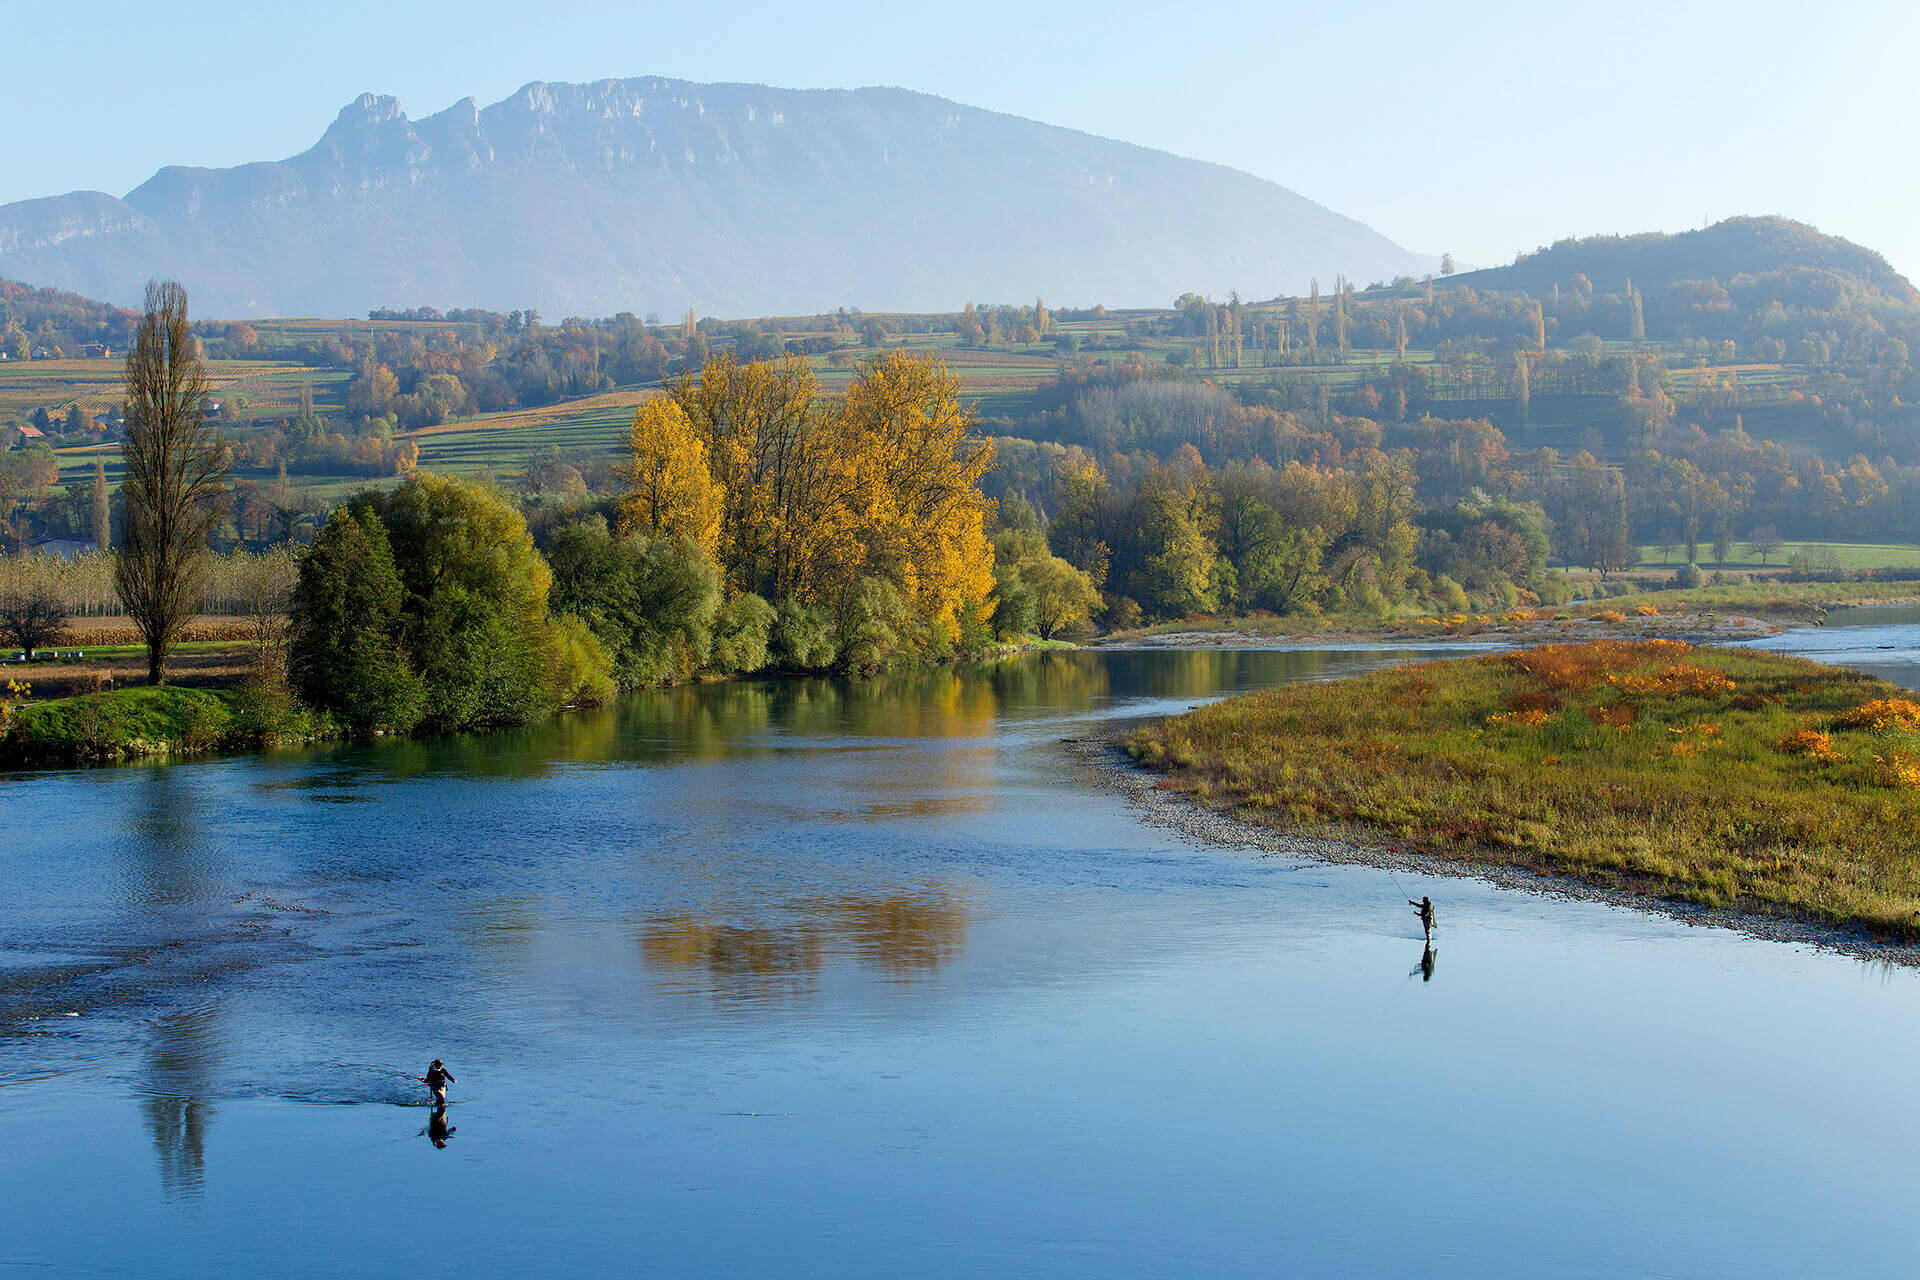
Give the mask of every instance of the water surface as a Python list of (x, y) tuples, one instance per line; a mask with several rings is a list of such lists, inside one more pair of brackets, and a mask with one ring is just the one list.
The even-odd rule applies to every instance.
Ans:
[[(199, 1275), (791, 1274), (796, 1275), (1902, 1275), (1919, 1245), (1920, 1123), (1910, 1083), (1920, 1044), (1917, 975), (1598, 905), (1198, 846), (1149, 825), (1090, 781), (1061, 739), (1234, 691), (1371, 669), (1409, 650), (1052, 654), (877, 683), (741, 682), (664, 692), (518, 734), (11, 777), (0, 794), (0, 1273)], [(459, 1078), (440, 1126), (412, 1076), (436, 1056)], [(1430, 971), (1407, 899), (1431, 892), (1441, 905), (1442, 941)]]

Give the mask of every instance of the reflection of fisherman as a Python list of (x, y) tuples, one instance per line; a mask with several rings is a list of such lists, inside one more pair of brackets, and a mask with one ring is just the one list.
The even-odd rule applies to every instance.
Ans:
[(425, 1083), (432, 1093), (433, 1101), (436, 1108), (444, 1108), (447, 1104), (447, 1084), (458, 1082), (446, 1069), (442, 1061), (436, 1058), (431, 1063), (425, 1076), (415, 1078)]
[(457, 1132), (457, 1127), (449, 1126), (447, 1111), (443, 1104), (434, 1108), (426, 1133), (430, 1140), (436, 1148), (444, 1148), (451, 1135)]
[(1436, 920), (1434, 905), (1431, 900), (1430, 896), (1424, 896), (1419, 901), (1408, 900), (1409, 904), (1415, 908), (1423, 926), (1426, 942), (1431, 943)]
[(1413, 972), (1419, 974), (1424, 982), (1430, 982), (1433, 976), (1437, 959), (1437, 955), (1432, 945), (1428, 944), (1424, 949), (1419, 966)]

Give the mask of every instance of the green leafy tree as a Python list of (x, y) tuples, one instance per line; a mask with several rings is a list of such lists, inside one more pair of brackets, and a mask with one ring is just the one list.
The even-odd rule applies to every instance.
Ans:
[(554, 576), (553, 607), (582, 617), (607, 648), (619, 684), (635, 687), (688, 679), (708, 668), (722, 601), (718, 569), (692, 540), (652, 538), (637, 533), (615, 538), (600, 518), (573, 523), (555, 536), (548, 549)]
[(1042, 639), (1050, 639), (1063, 633), (1080, 631), (1089, 626), (1094, 613), (1100, 606), (1100, 593), (1089, 575), (1056, 556), (1048, 555), (1022, 569), (1022, 578), (1035, 599), (1033, 626)]
[(772, 606), (759, 595), (741, 591), (723, 604), (714, 621), (709, 669), (719, 673), (753, 672), (768, 667), (770, 660), (770, 638), (776, 615)]
[(401, 612), (404, 592), (384, 525), (369, 505), (337, 508), (301, 561), (291, 610), (288, 666), (290, 683), (302, 700), (358, 731), (407, 731), (425, 715), (426, 690), (404, 651)]

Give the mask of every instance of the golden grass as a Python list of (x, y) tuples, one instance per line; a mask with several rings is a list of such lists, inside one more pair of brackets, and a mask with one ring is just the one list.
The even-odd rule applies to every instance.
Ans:
[(1920, 703), (1868, 675), (1758, 651), (1693, 649), (1677, 641), (1603, 641), (1420, 664), (1332, 683), (1299, 685), (1235, 698), (1138, 730), (1129, 749), (1179, 791), (1285, 827), (1386, 837), (1455, 859), (1529, 866), (1661, 897), (1859, 926), (1894, 937), (1920, 937)]

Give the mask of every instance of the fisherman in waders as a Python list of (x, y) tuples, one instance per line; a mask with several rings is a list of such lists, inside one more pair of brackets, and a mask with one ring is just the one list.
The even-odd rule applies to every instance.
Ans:
[(1419, 901), (1408, 900), (1409, 904), (1414, 907), (1422, 923), (1427, 943), (1431, 945), (1435, 923), (1435, 909), (1430, 896), (1424, 896)]
[(458, 1082), (445, 1068), (442, 1060), (436, 1059), (431, 1063), (425, 1076), (416, 1078), (425, 1083), (432, 1093), (434, 1107), (443, 1109), (447, 1104), (447, 1084)]

